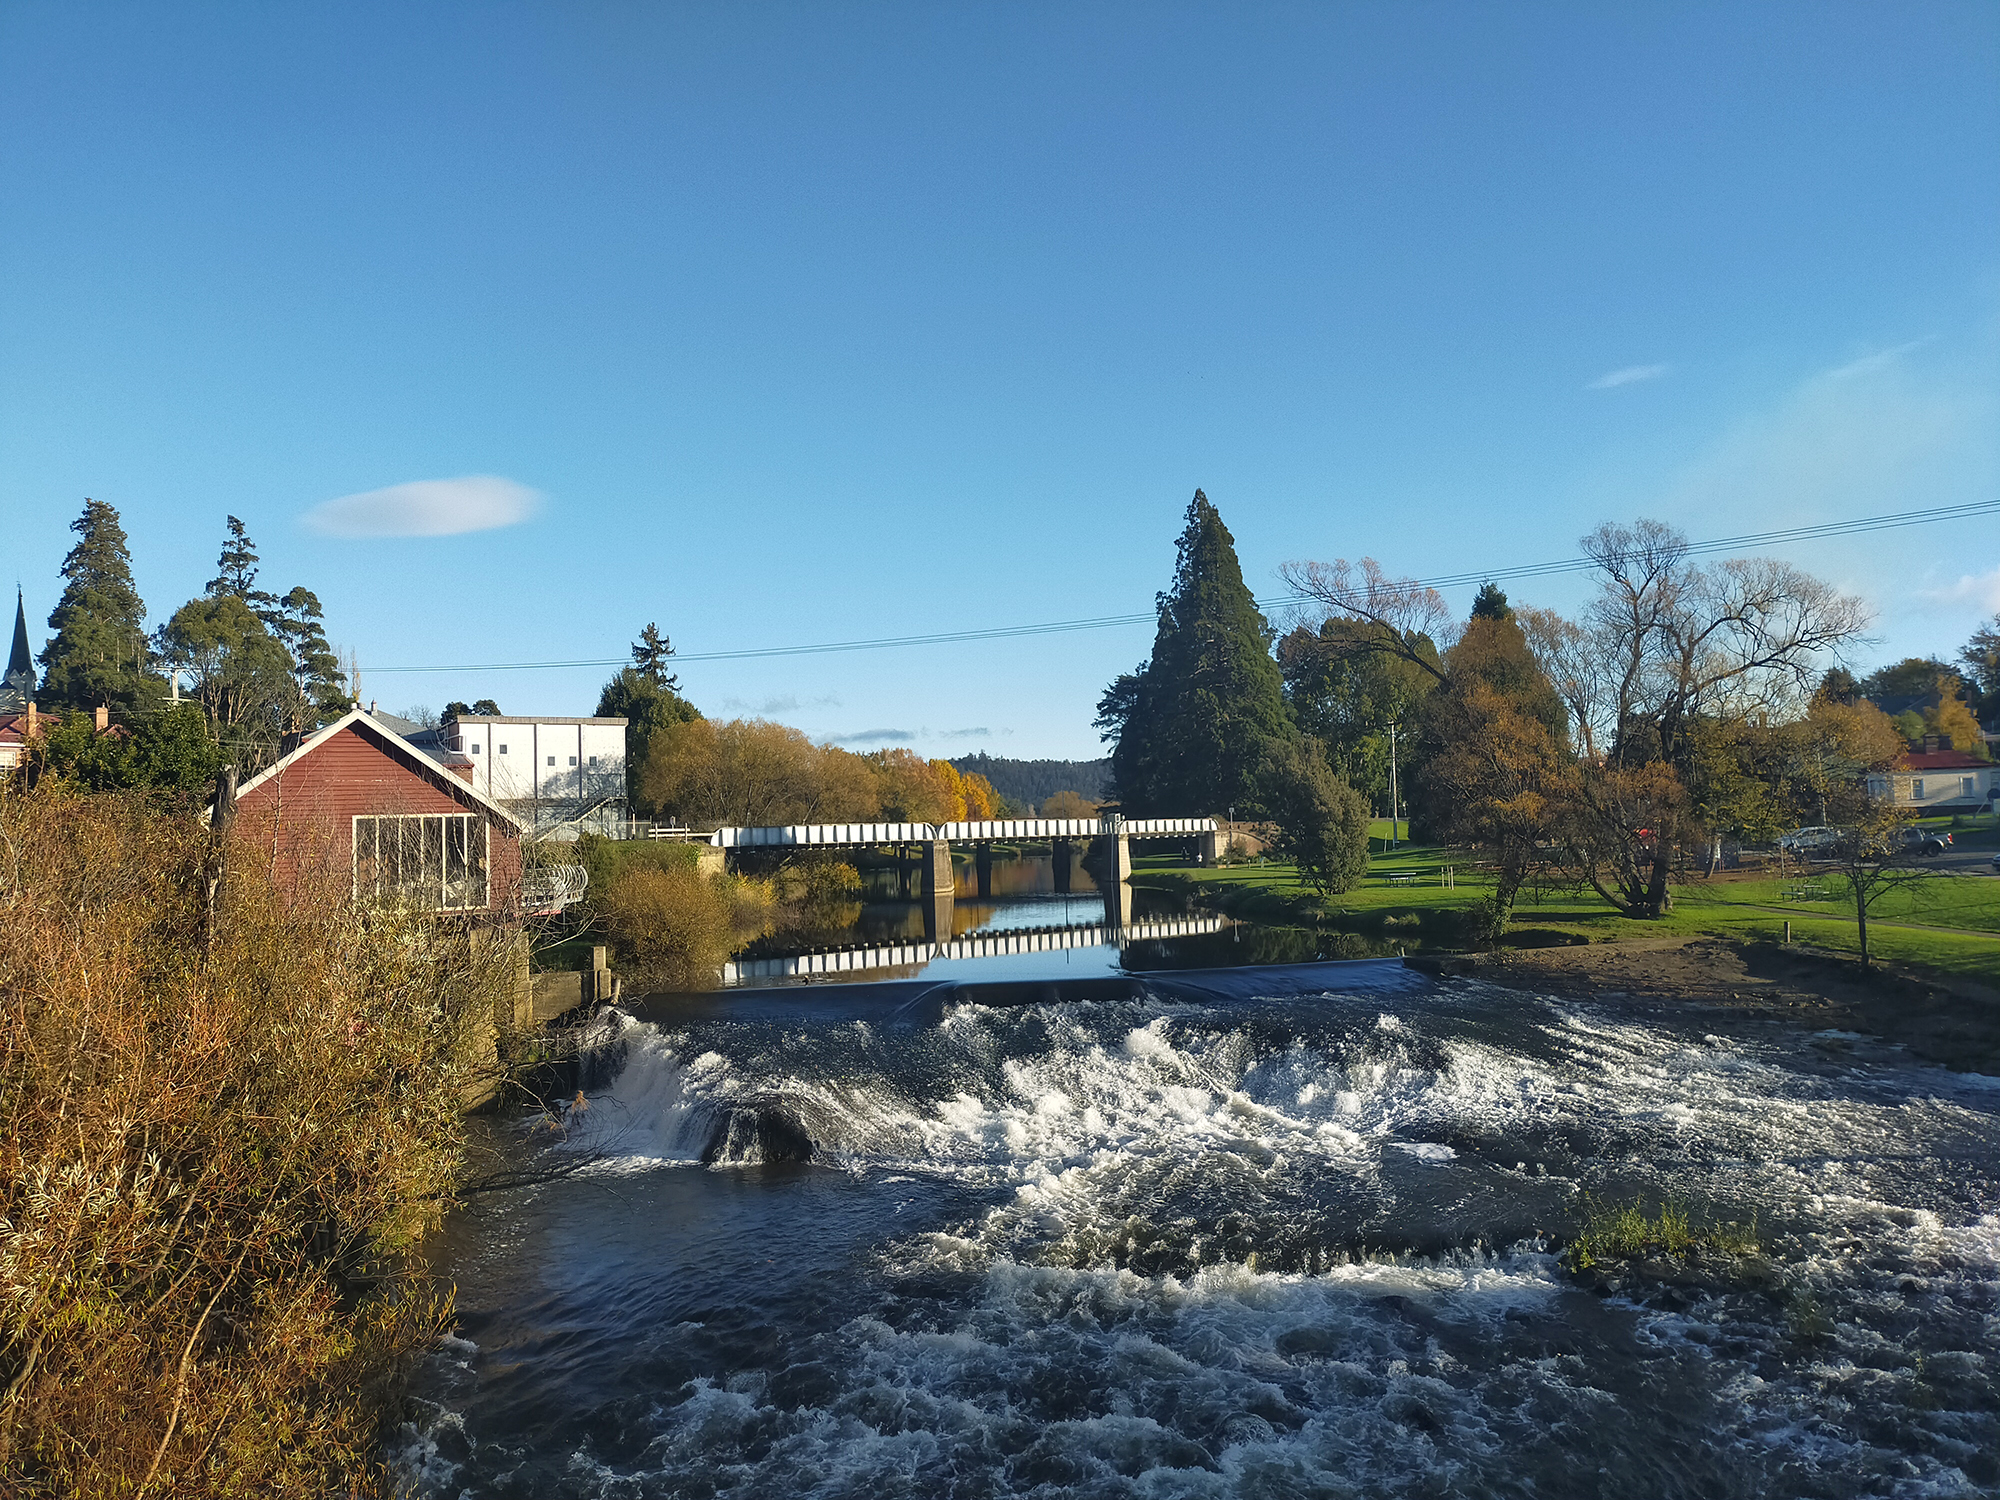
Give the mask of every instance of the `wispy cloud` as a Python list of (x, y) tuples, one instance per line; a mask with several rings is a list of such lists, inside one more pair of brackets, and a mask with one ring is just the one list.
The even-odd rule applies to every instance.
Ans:
[(984, 726), (948, 730), (939, 732), (939, 738), (952, 739), (993, 738), (993, 731)]
[(1896, 365), (1908, 355), (1933, 341), (1931, 336), (1909, 341), (1891, 348), (1863, 356), (1827, 371), (1821, 378), (1831, 381), (1851, 379), (1877, 373)]
[(730, 712), (751, 714), (765, 717), (798, 712), (802, 709), (840, 708), (842, 700), (836, 695), (826, 695), (806, 700), (788, 694), (770, 697), (754, 702), (735, 696), (728, 696), (719, 700), (719, 707)]
[(330, 500), (305, 513), (301, 524), (320, 534), (344, 538), (447, 536), (511, 526), (529, 518), (540, 507), (541, 497), (536, 491), (498, 476), (477, 475), (446, 479), (416, 481)]
[(1670, 373), (1671, 365), (1657, 364), (1628, 366), (1608, 372), (1588, 383), (1586, 390), (1606, 390), (1660, 378)]
[(916, 731), (894, 728), (877, 728), (846, 735), (829, 736), (825, 743), (836, 745), (861, 745), (907, 743), (916, 740)]
[(1954, 583), (1919, 590), (1920, 596), (1933, 604), (1949, 606), (1970, 603), (1983, 612), (2000, 613), (2000, 565), (1982, 574), (1961, 576)]
[(1822, 371), (1801, 381), (1779, 402), (1744, 418), (1687, 467), (1654, 510), (1699, 519), (1688, 524), (1721, 525), (1725, 518), (1757, 517), (1769, 525), (1797, 524), (1974, 500), (1991, 494), (1995, 468), (1994, 426), (1999, 389), (1988, 372), (1963, 362), (1932, 368), (1906, 357), (1929, 340), (1918, 340)]

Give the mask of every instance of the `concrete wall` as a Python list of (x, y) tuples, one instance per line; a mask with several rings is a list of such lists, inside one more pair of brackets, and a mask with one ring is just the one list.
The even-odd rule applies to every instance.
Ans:
[(543, 826), (572, 817), (591, 805), (609, 800), (611, 808), (588, 821), (593, 830), (616, 835), (625, 816), (626, 719), (619, 718), (549, 718), (466, 716), (449, 726), (446, 744), (472, 760), (472, 784), (527, 823)]
[(586, 798), (609, 794), (624, 795), (625, 719), (548, 719), (469, 717), (458, 720), (446, 743), (473, 759), (473, 782), (482, 792), (500, 802), (540, 798), (552, 800)]

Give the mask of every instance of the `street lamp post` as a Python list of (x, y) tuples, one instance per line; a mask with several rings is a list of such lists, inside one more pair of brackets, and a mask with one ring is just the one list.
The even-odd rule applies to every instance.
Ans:
[(1389, 727), (1391, 739), (1391, 833), (1389, 845), (1392, 850), (1399, 846), (1399, 797), (1397, 751), (1397, 734), (1399, 726), (1393, 722)]

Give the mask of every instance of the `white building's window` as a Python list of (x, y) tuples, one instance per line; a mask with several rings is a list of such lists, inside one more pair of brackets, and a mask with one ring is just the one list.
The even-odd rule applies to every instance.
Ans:
[(553, 768), (556, 764), (556, 757), (550, 754), (547, 758), (547, 765)]
[(483, 816), (441, 815), (358, 816), (354, 820), (354, 888), (356, 899), (408, 906), (424, 910), (476, 910), (489, 906), (489, 828)]
[(568, 765), (574, 768), (577, 764), (577, 757), (571, 755), (568, 759)]
[(500, 755), (504, 755), (508, 754), (508, 747), (506, 743), (501, 743), (498, 747), (498, 752)]
[(1967, 776), (1961, 779), (1961, 789), (1962, 795), (1969, 797), (1976, 795), (1976, 787), (1975, 778)]
[(1922, 800), (1925, 795), (1925, 783), (1923, 778), (1915, 778), (1912, 782), (1912, 800)]
[(590, 756), (588, 759), (588, 765), (593, 768), (598, 766), (599, 761), (597, 756)]
[(481, 747), (478, 742), (473, 742), (470, 746), (470, 752), (475, 755), (481, 753)]
[(1888, 794), (1888, 784), (1886, 778), (1880, 777), (1869, 777), (1867, 781), (1867, 790), (1871, 797), (1879, 798)]

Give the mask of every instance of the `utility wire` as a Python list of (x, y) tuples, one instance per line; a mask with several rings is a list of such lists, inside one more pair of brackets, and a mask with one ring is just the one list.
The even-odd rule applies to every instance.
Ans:
[[(1157, 621), (1157, 610), (1056, 622), (802, 645), (705, 652), (675, 652), (671, 660), (678, 663), (793, 657), (917, 646), (977, 642), (1135, 626)], [(1778, 545), (2000, 514), (1999, 499), (1700, 541), (1688, 544), (1688, 554), (1703, 555), (1746, 547)], [(1417, 580), (1422, 586), (1443, 589), (1587, 571), (1598, 565), (1592, 558), (1578, 557), (1563, 560), (1473, 571)], [(630, 656), (611, 658), (439, 665), (381, 666), (365, 668), (370, 674), (540, 670), (629, 666)], [(1294, 594), (1255, 601), (1265, 612), (1309, 602), (1306, 596)]]

